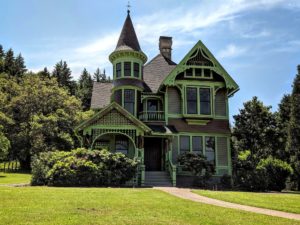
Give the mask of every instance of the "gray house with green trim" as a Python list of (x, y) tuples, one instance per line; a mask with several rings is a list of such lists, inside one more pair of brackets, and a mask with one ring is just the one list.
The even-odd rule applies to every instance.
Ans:
[(177, 162), (178, 155), (187, 151), (204, 154), (216, 167), (215, 179), (225, 174), (232, 175), (231, 160), (229, 116), (228, 100), (239, 88), (236, 83), (207, 48), (200, 40), (195, 45), (183, 58), (178, 64), (172, 61), (172, 38), (163, 36), (159, 37), (159, 52), (154, 58), (148, 61), (146, 54), (142, 51), (128, 11), (127, 17), (124, 24), (115, 50), (108, 56), (113, 68), (113, 83), (94, 83), (91, 107), (98, 112), (90, 119), (79, 125), (76, 129), (83, 146), (93, 149), (108, 149), (114, 152), (121, 152), (131, 157), (139, 158), (141, 162), (139, 169), (138, 182), (141, 186), (146, 185), (187, 185), (191, 183), (192, 177), (190, 173), (183, 170)]

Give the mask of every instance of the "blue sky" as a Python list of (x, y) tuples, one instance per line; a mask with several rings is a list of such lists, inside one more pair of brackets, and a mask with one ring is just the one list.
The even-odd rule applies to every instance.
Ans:
[[(230, 107), (231, 115), (238, 113), (238, 109), (242, 107), (242, 103), (250, 99), (254, 96), (258, 96), (266, 105), (272, 105), (275, 111), (283, 94), (290, 92), (293, 79), (296, 73), (296, 67), (300, 62), (300, 0), (176, 0), (157, 0), (145, 1), (131, 0), (131, 15), (141, 47), (150, 59), (158, 53), (158, 37), (162, 35), (173, 37), (173, 60), (178, 63), (199, 39), (207, 46), (219, 61), (240, 86), (240, 90), (230, 101)], [(73, 72), (73, 76), (77, 78), (85, 66), (92, 74), (99, 67), (111, 75), (111, 67), (108, 56), (114, 49), (125, 18), (127, 1), (123, 0), (100, 1), (96, 0), (0, 0), (0, 42), (5, 49), (13, 48), (16, 53), (22, 52), (29, 70), (37, 71), (46, 66), (51, 70), (54, 64), (62, 59), (67, 61)]]

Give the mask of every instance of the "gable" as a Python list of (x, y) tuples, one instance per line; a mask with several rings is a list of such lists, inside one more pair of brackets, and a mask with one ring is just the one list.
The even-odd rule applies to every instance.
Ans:
[(170, 73), (163, 81), (160, 87), (164, 85), (169, 86), (175, 86), (175, 81), (178, 74), (194, 66), (200, 68), (209, 69), (220, 75), (224, 80), (230, 96), (240, 89), (237, 84), (222, 66), (213, 55), (200, 40), (198, 42), (188, 53), (174, 69)]
[(118, 104), (114, 102), (109, 105), (96, 114), (91, 118), (89, 120), (85, 121), (75, 128), (76, 131), (85, 129), (86, 127), (95, 126), (115, 127), (128, 126), (133, 126), (137, 128), (146, 132), (150, 132), (151, 130), (149, 127), (129, 113), (129, 112), (124, 109)]

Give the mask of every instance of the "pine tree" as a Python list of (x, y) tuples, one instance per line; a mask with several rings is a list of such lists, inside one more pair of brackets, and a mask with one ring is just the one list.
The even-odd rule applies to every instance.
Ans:
[(56, 64), (52, 73), (52, 76), (56, 78), (58, 83), (61, 87), (64, 87), (69, 90), (69, 92), (73, 95), (75, 94), (74, 83), (72, 80), (72, 78), (71, 71), (66, 62), (61, 60), (61, 61)]
[(101, 73), (101, 82), (107, 82), (107, 79), (105, 69), (104, 70), (102, 75)]
[(24, 75), (24, 74), (27, 70), (25, 64), (24, 59), (21, 54), (21, 53), (16, 57), (15, 62), (15, 73), (14, 75), (19, 77), (23, 75)]
[(8, 76), (13, 76), (15, 73), (15, 59), (13, 50), (11, 48), (6, 52), (4, 60), (4, 72), (8, 73), (10, 75)]
[(5, 53), (2, 45), (0, 45), (0, 73), (4, 72), (4, 61)]
[(300, 189), (300, 112), (300, 65), (298, 65), (298, 73), (295, 78), (293, 84), (293, 88), (291, 96), (291, 107), (290, 122), (288, 130), (288, 135), (287, 148), (290, 153), (291, 157), (291, 163), (294, 170), (294, 173), (293, 180), (295, 184), (298, 188), (299, 191)]
[(50, 78), (50, 76), (51, 76), (49, 71), (48, 70), (46, 66), (43, 70), (38, 73), (39, 76), (43, 78)]
[(93, 76), (93, 80), (97, 82), (100, 82), (101, 78), (101, 70), (98, 68), (97, 68)]
[(90, 108), (91, 100), (92, 95), (93, 81), (91, 76), (86, 69), (85, 67), (81, 75), (80, 74), (78, 89), (78, 97), (81, 99), (83, 108), (84, 110), (88, 110)]

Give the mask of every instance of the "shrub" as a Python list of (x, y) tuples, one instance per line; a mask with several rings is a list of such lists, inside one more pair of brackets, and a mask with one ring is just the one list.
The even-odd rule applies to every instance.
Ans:
[(187, 170), (193, 173), (197, 178), (196, 185), (202, 187), (206, 187), (208, 181), (212, 176), (215, 172), (215, 168), (213, 164), (206, 160), (206, 157), (201, 154), (197, 154), (190, 152), (189, 152), (179, 155), (177, 160), (184, 170)]
[(257, 170), (262, 171), (266, 175), (265, 179), (267, 180), (267, 189), (269, 190), (280, 191), (284, 189), (288, 177), (293, 173), (293, 169), (292, 168), (288, 163), (281, 160), (272, 158), (273, 157), (269, 157), (266, 159), (261, 159), (256, 168)]
[(227, 189), (231, 189), (232, 187), (232, 177), (230, 175), (226, 174), (225, 174), (221, 177), (220, 182), (222, 186), (222, 188)]
[(125, 156), (123, 153), (112, 153), (106, 150), (88, 150), (81, 148), (68, 152), (57, 152), (43, 153), (34, 159), (32, 164), (33, 172), (32, 184), (35, 185), (71, 186), (117, 186), (122, 185), (134, 177), (136, 174), (138, 162)]

